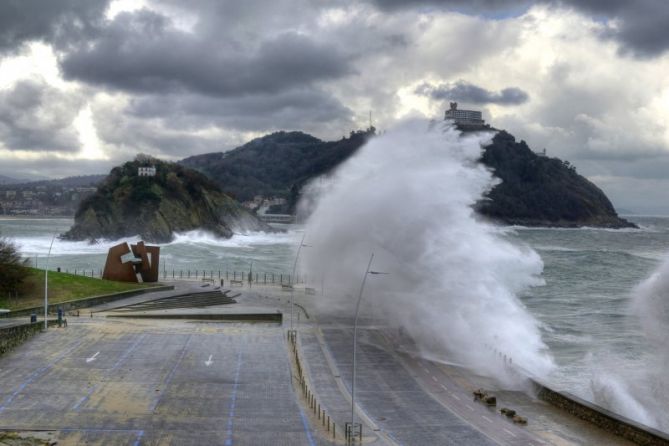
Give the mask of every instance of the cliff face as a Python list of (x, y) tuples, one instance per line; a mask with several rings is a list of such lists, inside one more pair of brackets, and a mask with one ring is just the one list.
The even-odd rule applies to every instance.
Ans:
[[(80, 240), (103, 238), (112, 239), (137, 235), (150, 242), (163, 243), (171, 241), (174, 233), (197, 229), (207, 230), (218, 236), (228, 238), (232, 236), (234, 231), (261, 230), (272, 230), (269, 226), (261, 222), (218, 188), (213, 182), (201, 174), (178, 165), (140, 156), (136, 160), (114, 168), (106, 179), (99, 185), (96, 193), (82, 202), (75, 216), (75, 223), (69, 231), (61, 236), (65, 239)], [(156, 166), (156, 175), (152, 177), (138, 177), (138, 167), (149, 165)]]
[(619, 217), (610, 201), (598, 187), (577, 173), (574, 167), (568, 162), (535, 154), (524, 141), (516, 142), (514, 137), (505, 131), (499, 131), (495, 136), (492, 143), (485, 148), (481, 161), (493, 171), (495, 176), (501, 179), (501, 183), (488, 192), (488, 199), (480, 203), (477, 210), (483, 215), (506, 224), (529, 226), (572, 227), (586, 226), (618, 228), (637, 226)]

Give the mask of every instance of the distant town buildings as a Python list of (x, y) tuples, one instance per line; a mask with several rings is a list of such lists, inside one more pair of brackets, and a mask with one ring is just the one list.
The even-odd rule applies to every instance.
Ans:
[(80, 201), (93, 194), (98, 189), (94, 186), (69, 187), (60, 185), (38, 185), (27, 183), (26, 184), (0, 185), (0, 215), (6, 215), (73, 216)]
[(454, 120), (456, 124), (461, 125), (465, 125), (484, 126), (485, 122), (482, 118), (482, 114), (480, 111), (470, 110), (466, 110), (458, 109), (457, 106), (458, 106), (457, 102), (450, 102), (450, 109), (446, 110), (445, 115), (445, 119), (450, 119)]
[(250, 210), (255, 212), (258, 218), (263, 221), (271, 223), (292, 223), (296, 220), (294, 215), (285, 213), (288, 204), (286, 199), (281, 197), (271, 197), (267, 198), (260, 195), (256, 195), (253, 200), (243, 202), (242, 205)]
[(152, 177), (156, 175), (156, 170), (155, 166), (151, 166), (147, 167), (138, 167), (138, 176), (143, 177)]

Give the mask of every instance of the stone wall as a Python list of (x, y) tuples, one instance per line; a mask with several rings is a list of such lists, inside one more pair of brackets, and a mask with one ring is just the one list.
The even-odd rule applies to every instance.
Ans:
[(615, 434), (640, 445), (647, 446), (669, 446), (669, 435), (621, 416), (566, 392), (557, 392), (536, 381), (532, 380), (539, 399), (543, 400), (579, 418), (589, 422), (607, 431)]
[[(4, 327), (0, 327), (0, 356), (11, 350), (35, 334), (40, 332), (43, 327), (43, 322), (37, 322), (35, 323), (29, 323)], [(51, 326), (56, 325), (58, 321), (51, 320), (47, 323)]]

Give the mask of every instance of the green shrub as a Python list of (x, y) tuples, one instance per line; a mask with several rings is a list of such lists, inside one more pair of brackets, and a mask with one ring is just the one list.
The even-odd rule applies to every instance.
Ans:
[(15, 292), (27, 277), (28, 271), (26, 268), (28, 261), (22, 259), (14, 243), (4, 237), (0, 237), (0, 293), (4, 295), (9, 292)]

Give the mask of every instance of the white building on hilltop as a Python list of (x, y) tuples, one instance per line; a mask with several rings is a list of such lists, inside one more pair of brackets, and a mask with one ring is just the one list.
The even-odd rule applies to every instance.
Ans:
[(457, 108), (457, 102), (450, 102), (450, 109), (445, 111), (445, 119), (450, 119), (454, 120), (456, 124), (463, 125), (472, 125), (481, 126), (485, 125), (485, 121), (482, 118), (482, 114), (480, 111), (470, 110), (461, 110)]
[(152, 177), (156, 175), (156, 170), (155, 166), (151, 166), (147, 167), (139, 167), (138, 170), (138, 176), (142, 177), (143, 176)]

